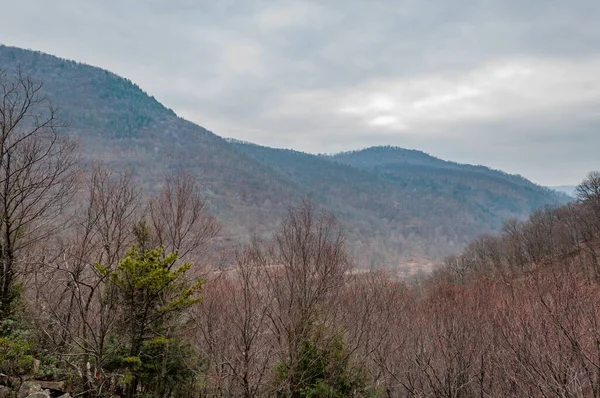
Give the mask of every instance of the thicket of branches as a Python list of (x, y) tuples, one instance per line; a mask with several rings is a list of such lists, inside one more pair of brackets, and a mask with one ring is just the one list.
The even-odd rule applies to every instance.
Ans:
[(102, 163), (86, 166), (79, 162), (76, 143), (60, 135), (61, 125), (48, 101), (39, 94), (41, 86), (19, 74), (0, 73), (0, 326), (0, 371), (16, 387), (26, 377), (68, 380), (72, 392), (89, 397), (247, 396), (318, 397), (372, 396), (443, 397), (600, 396), (600, 173), (591, 173), (577, 189), (578, 201), (566, 207), (536, 211), (528, 221), (508, 220), (501, 235), (481, 237), (420, 283), (407, 284), (383, 272), (355, 273), (347, 251), (344, 230), (333, 215), (305, 200), (291, 209), (271, 238), (232, 250), (212, 245), (220, 229), (191, 174), (180, 173), (166, 178), (159, 193), (144, 193), (128, 171), (114, 171)]
[[(578, 188), (578, 200), (570, 206), (539, 210), (526, 222), (508, 220), (501, 235), (481, 237), (419, 284), (408, 285), (384, 273), (345, 274), (344, 280), (323, 299), (321, 308), (310, 312), (318, 317), (307, 324), (327, 326), (320, 344), (329, 347), (343, 340), (344, 367), (357, 383), (352, 391), (295, 396), (345, 396), (472, 397), (476, 396), (551, 397), (600, 396), (600, 285), (598, 255), (600, 247), (600, 174), (594, 171)], [(277, 272), (260, 265), (263, 258), (252, 248), (238, 261), (237, 272), (222, 275), (206, 287), (204, 305), (198, 307), (196, 343), (200, 352), (208, 352), (213, 360), (206, 373), (211, 382), (205, 391), (209, 394), (260, 396), (273, 392), (272, 368), (283, 362), (280, 331), (272, 317), (281, 313), (279, 289), (273, 287), (268, 274)], [(290, 278), (281, 269), (277, 283), (307, 286), (303, 278)], [(335, 385), (339, 372), (323, 372), (323, 382)], [(310, 286), (322, 279), (312, 276)], [(295, 314), (287, 308), (283, 314)], [(305, 295), (295, 293), (298, 300)]]

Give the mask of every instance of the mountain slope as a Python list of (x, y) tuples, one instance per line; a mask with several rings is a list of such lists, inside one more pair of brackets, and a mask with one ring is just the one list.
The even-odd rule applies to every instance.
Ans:
[(509, 213), (523, 218), (532, 210), (548, 204), (549, 197), (555, 197), (557, 203), (564, 203), (569, 199), (549, 189), (535, 184), (519, 175), (512, 175), (483, 166), (474, 166), (441, 160), (419, 151), (388, 146), (386, 147), (373, 147), (362, 150), (337, 154), (331, 157), (335, 161), (361, 169), (402, 185), (405, 189), (420, 190), (424, 195), (428, 192), (452, 197), (461, 201), (468, 206), (485, 205), (488, 211), (501, 219), (506, 219)]
[(41, 53), (4, 46), (0, 46), (0, 68), (12, 73), (18, 66), (26, 74), (44, 83), (43, 89), (58, 110), (62, 119), (70, 122), (69, 132), (82, 140), (87, 159), (106, 161), (117, 167), (129, 167), (136, 173), (147, 188), (154, 189), (164, 174), (180, 167), (194, 172), (202, 184), (208, 197), (221, 218), (233, 225), (238, 225), (241, 217), (252, 219), (244, 224), (249, 226), (230, 233), (245, 235), (262, 229), (254, 227), (253, 222), (260, 218), (265, 224), (265, 228), (272, 228), (276, 223), (275, 219), (260, 217), (260, 208), (266, 201), (270, 211), (279, 216), (297, 196), (289, 182), (275, 178), (273, 173), (257, 162), (241, 153), (220, 137), (203, 128), (178, 117), (173, 112), (149, 96), (133, 83), (108, 71)]
[(331, 156), (316, 156), (290, 150), (276, 149), (232, 141), (238, 149), (278, 172), (283, 178), (295, 181), (308, 194), (313, 196), (343, 217), (352, 237), (360, 248), (355, 252), (384, 253), (377, 261), (400, 255), (406, 258), (435, 258), (448, 254), (464, 244), (469, 237), (498, 230), (505, 220), (512, 217), (524, 218), (533, 210), (542, 206), (563, 203), (567, 199), (523, 178), (480, 166), (463, 165), (434, 158), (422, 152), (390, 147), (379, 147)]
[(561, 202), (564, 198), (517, 176), (512, 176), (482, 167), (461, 165), (434, 158), (421, 152), (394, 148), (377, 148), (325, 157), (226, 140), (201, 127), (180, 118), (130, 81), (104, 70), (32, 51), (0, 46), (0, 68), (11, 71), (20, 66), (24, 73), (44, 82), (44, 90), (70, 125), (68, 132), (82, 139), (87, 160), (99, 159), (118, 167), (130, 167), (148, 190), (156, 189), (163, 175), (177, 169), (187, 169), (197, 176), (211, 205), (225, 225), (225, 237), (236, 240), (247, 240), (252, 233), (265, 234), (274, 229), (289, 205), (308, 195), (337, 214), (348, 229), (350, 249), (359, 264), (367, 266), (394, 266), (411, 261), (425, 262), (458, 250), (475, 235), (497, 230), (504, 218), (525, 217), (534, 207)]

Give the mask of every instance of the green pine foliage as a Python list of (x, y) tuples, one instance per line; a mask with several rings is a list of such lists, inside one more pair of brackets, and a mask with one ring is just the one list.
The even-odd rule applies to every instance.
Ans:
[(21, 376), (31, 373), (33, 369), (34, 358), (32, 354), (32, 346), (26, 339), (21, 336), (12, 336), (10, 337), (4, 337), (0, 338), (0, 373), (12, 376)]
[(368, 380), (363, 370), (352, 362), (344, 340), (342, 334), (337, 334), (330, 340), (325, 340), (317, 334), (310, 339), (301, 342), (295, 359), (290, 363), (281, 363), (276, 366), (276, 382), (284, 387), (278, 389), (277, 395), (281, 397), (315, 398), (320, 397), (338, 398), (355, 396), (366, 397), (373, 397), (377, 396), (376, 390), (369, 386)]
[[(112, 281), (107, 288), (122, 310), (122, 329), (120, 335), (124, 337), (122, 355), (112, 364), (125, 369), (125, 376), (121, 382), (125, 385), (127, 397), (133, 397), (140, 386), (146, 392), (171, 390), (178, 384), (193, 378), (195, 372), (186, 365), (195, 361), (193, 351), (178, 336), (176, 331), (184, 322), (184, 311), (201, 302), (200, 294), (203, 282), (199, 279), (191, 284), (185, 276), (191, 267), (191, 263), (177, 264), (178, 256), (177, 252), (166, 254), (163, 247), (147, 250), (141, 250), (133, 246), (110, 275)], [(111, 272), (101, 266), (97, 266), (103, 272)]]

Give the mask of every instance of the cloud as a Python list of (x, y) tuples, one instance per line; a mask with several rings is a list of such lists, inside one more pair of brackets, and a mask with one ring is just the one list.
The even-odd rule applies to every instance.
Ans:
[(223, 67), (233, 74), (249, 74), (260, 73), (263, 69), (258, 46), (251, 43), (241, 41), (241, 42), (228, 43), (223, 50)]
[(416, 129), (446, 126), (450, 123), (466, 123), (490, 120), (500, 120), (522, 114), (543, 111), (551, 112), (555, 109), (569, 105), (585, 104), (600, 99), (600, 82), (597, 78), (600, 62), (600, 57), (589, 59), (584, 63), (558, 59), (523, 59), (501, 60), (459, 73), (445, 74), (435, 74), (371, 82), (340, 93), (332, 93), (332, 98), (344, 97), (340, 112), (356, 117), (356, 123), (381, 125), (393, 128)]
[(318, 5), (305, 2), (296, 1), (294, 2), (287, 2), (272, 2), (265, 8), (259, 10), (256, 14), (256, 21), (261, 28), (270, 31), (275, 31), (288, 28), (300, 27), (308, 23), (313, 22), (321, 16), (321, 9)]
[(523, 174), (539, 182), (552, 185), (577, 183), (590, 169), (600, 169), (598, 158), (591, 148), (600, 148), (600, 85), (596, 79), (600, 64), (599, 1), (589, 0), (566, 2), (503, 0), (481, 2), (432, 0), (372, 0), (293, 1), (225, 0), (215, 2), (191, 0), (108, 0), (0, 1), (5, 18), (0, 26), (0, 42), (30, 48), (101, 66), (131, 79), (175, 111), (220, 135), (313, 152), (331, 152), (385, 143), (416, 148), (453, 160), (481, 163)]

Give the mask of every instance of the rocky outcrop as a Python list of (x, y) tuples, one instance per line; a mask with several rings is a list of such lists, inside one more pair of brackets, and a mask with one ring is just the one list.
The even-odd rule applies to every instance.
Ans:
[(60, 382), (31, 381), (26, 381), (21, 386), (17, 394), (17, 398), (54, 398), (52, 397), (70, 398), (70, 394), (63, 391), (64, 383)]

